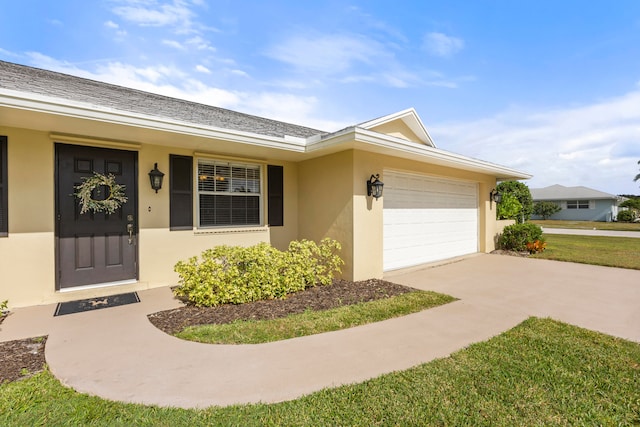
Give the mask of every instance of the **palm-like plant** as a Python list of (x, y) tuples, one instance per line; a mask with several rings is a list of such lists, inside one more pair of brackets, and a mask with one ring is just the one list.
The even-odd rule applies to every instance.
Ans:
[[(640, 180), (640, 173), (636, 175), (634, 179), (634, 181), (636, 181)], [(640, 165), (640, 161), (638, 161), (639, 166)]]

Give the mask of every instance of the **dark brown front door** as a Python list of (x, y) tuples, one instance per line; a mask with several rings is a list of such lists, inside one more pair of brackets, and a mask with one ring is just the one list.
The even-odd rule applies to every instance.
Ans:
[[(57, 254), (57, 285), (58, 289), (89, 285), (137, 279), (137, 152), (62, 144), (56, 144), (56, 220)], [(113, 174), (117, 184), (125, 186), (126, 202), (112, 214), (91, 211), (81, 214), (79, 200), (74, 195), (75, 187), (83, 182), (83, 177), (91, 177), (96, 172), (104, 175)], [(108, 196), (108, 186), (95, 188), (93, 198), (98, 201)]]

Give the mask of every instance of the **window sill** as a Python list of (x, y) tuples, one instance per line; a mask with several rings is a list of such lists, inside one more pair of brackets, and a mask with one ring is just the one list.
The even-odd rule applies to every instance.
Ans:
[(245, 227), (235, 227), (229, 228), (225, 227), (219, 228), (203, 228), (194, 230), (194, 235), (200, 235), (223, 234), (248, 233), (265, 232), (269, 230), (269, 226), (249, 226)]

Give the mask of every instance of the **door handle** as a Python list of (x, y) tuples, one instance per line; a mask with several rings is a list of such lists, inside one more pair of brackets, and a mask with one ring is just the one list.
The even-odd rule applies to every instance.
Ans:
[(132, 223), (128, 223), (127, 226), (127, 231), (129, 234), (128, 243), (130, 246), (133, 242), (133, 225)]

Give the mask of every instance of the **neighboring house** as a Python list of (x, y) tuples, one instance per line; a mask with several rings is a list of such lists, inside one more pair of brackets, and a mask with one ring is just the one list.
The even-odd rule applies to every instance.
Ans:
[[(499, 224), (489, 194), (498, 181), (531, 178), (525, 172), (437, 149), (416, 112), (410, 109), (335, 132), (327, 132), (25, 66), (0, 61), (0, 300), (8, 299), (12, 307), (78, 299), (177, 284), (174, 264), (216, 245), (249, 245), (264, 241), (284, 250), (291, 240), (333, 238), (342, 243), (343, 277), (352, 280), (379, 278), (386, 271), (467, 254), (492, 251)], [(75, 186), (95, 172), (115, 175), (117, 185), (124, 185), (127, 201), (112, 215), (80, 212), (78, 200), (73, 196)], [(376, 173), (385, 184), (382, 198), (368, 197), (366, 182)], [(149, 173), (155, 166), (165, 174), (162, 188), (156, 192), (151, 188)]]
[[(549, 201), (556, 203), (563, 209), (549, 218), (559, 220), (607, 221), (608, 222), (615, 220), (618, 212), (618, 204), (622, 202), (624, 198), (582, 186), (568, 187), (556, 184), (548, 187), (540, 188), (531, 188), (530, 191), (534, 202)], [(543, 219), (533, 215), (532, 219)]]

